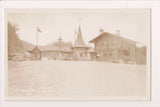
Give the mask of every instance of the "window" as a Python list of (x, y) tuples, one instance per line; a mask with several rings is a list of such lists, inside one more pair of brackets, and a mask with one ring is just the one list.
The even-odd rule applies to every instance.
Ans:
[(85, 56), (87, 56), (87, 53), (85, 53)]
[(109, 56), (112, 56), (112, 53), (109, 53)]
[(82, 57), (82, 55), (84, 54), (80, 53), (80, 57)]
[(107, 58), (108, 54), (109, 53), (104, 53), (104, 57), (105, 55)]
[(128, 56), (129, 56), (129, 51), (125, 50), (123, 50), (123, 55)]
[(111, 41), (109, 39), (108, 44), (111, 44)]

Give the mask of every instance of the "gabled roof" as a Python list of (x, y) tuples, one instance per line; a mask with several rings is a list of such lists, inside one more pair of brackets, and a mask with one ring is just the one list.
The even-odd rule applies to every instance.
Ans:
[(63, 47), (62, 50), (64, 52), (72, 52), (74, 51), (70, 48), (72, 47)]
[(103, 33), (93, 39), (88, 42), (90, 43), (94, 43), (100, 40), (102, 37), (107, 36), (112, 36), (116, 38), (128, 41), (134, 43), (139, 43), (133, 40), (131, 40), (127, 38), (114, 34), (106, 32)]
[(76, 47), (81, 48), (90, 48), (90, 46), (84, 45), (86, 46), (82, 45), (77, 45), (79, 46), (74, 46), (70, 47), (73, 49), (74, 48), (78, 48)]
[[(57, 47), (51, 46), (38, 46), (39, 50), (42, 51), (59, 51), (68, 52), (72, 52), (72, 51), (71, 47), (64, 47), (61, 49)], [(32, 51), (35, 47), (33, 48), (31, 48), (27, 51)]]
[(32, 47), (31, 47), (26, 51), (30, 52), (36, 49), (40, 50), (39, 45), (38, 47), (36, 46)]

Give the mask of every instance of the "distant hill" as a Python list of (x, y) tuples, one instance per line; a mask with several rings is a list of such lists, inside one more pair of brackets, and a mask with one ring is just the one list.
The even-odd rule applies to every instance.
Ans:
[(34, 48), (36, 46), (23, 40), (21, 40), (22, 46), (23, 44), (24, 51), (30, 50)]
[[(30, 51), (36, 46), (23, 40), (20, 40), (19, 36), (16, 32), (19, 30), (18, 25), (14, 24), (11, 24), (12, 23), (8, 22), (8, 53), (23, 53), (27, 51)], [(41, 49), (39, 50), (46, 50), (48, 49), (55, 50), (53, 49), (57, 50), (61, 48), (69, 48), (73, 45), (72, 44), (71, 42), (65, 42), (60, 39), (57, 40), (59, 41), (56, 41), (48, 45), (44, 46), (37, 46)]]

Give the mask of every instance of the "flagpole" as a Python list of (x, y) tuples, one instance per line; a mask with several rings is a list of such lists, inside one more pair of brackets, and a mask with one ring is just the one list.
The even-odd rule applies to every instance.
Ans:
[(38, 48), (38, 31), (36, 30), (37, 31), (36, 36), (36, 44)]
[(36, 44), (38, 47), (38, 32), (43, 32), (38, 28), (40, 27), (37, 27), (36, 38)]
[(74, 37), (74, 44), (75, 42), (76, 34), (76, 30), (75, 28)]

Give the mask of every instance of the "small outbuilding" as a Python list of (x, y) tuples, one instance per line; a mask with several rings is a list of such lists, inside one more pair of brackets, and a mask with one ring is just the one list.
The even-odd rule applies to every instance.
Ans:
[(30, 51), (29, 50), (30, 54), (30, 60), (41, 60), (41, 59), (42, 55), (41, 57), (41, 52), (39, 48), (36, 46)]

